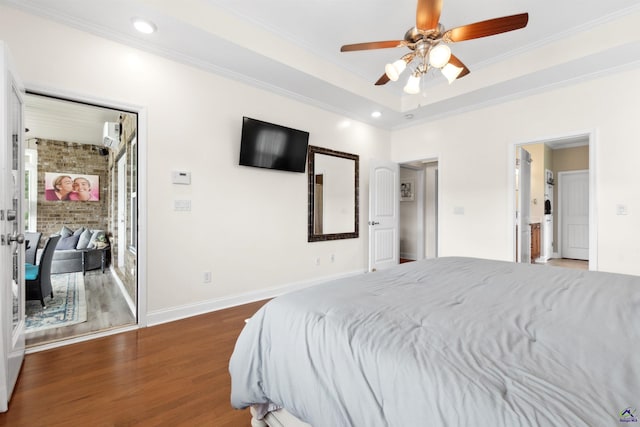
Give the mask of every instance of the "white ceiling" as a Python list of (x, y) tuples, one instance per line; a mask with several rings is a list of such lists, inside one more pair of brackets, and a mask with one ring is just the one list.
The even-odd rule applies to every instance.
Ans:
[[(402, 88), (407, 75), (382, 87), (372, 84), (384, 73), (384, 65), (401, 57), (408, 49), (400, 48), (341, 53), (340, 46), (353, 43), (402, 39), (406, 31), (415, 25), (416, 0), (180, 0), (55, 0), (0, 0), (4, 4), (53, 19), (77, 28), (190, 64), (257, 86), (387, 129), (397, 129), (562, 84), (610, 72), (612, 68), (638, 66), (640, 55), (640, 38), (636, 33), (630, 37), (626, 28), (619, 32), (607, 28), (630, 16), (638, 18), (639, 0), (537, 0), (444, 0), (440, 22), (448, 29), (488, 19), (526, 12), (530, 14), (527, 28), (490, 37), (451, 44), (452, 51), (471, 70), (471, 74), (449, 85), (443, 77), (431, 72), (421, 95), (403, 95)], [(148, 18), (158, 26), (158, 32), (147, 36), (134, 32), (130, 19), (135, 16)], [(374, 109), (384, 113), (378, 120), (369, 116)]]
[(28, 94), (25, 98), (25, 125), (26, 131), (25, 138), (29, 140), (37, 138), (97, 145), (102, 144), (104, 122), (118, 122), (120, 112), (105, 108), (36, 95)]

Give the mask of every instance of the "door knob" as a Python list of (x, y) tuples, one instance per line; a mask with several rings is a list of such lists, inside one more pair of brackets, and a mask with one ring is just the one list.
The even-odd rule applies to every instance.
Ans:
[(8, 242), (15, 242), (19, 244), (23, 244), (25, 240), (24, 236), (23, 234), (19, 234), (16, 232), (12, 233), (14, 234), (8, 234), (7, 237)]
[(377, 225), (381, 223), (374, 221), (370, 221), (369, 224), (373, 226), (373, 225)]

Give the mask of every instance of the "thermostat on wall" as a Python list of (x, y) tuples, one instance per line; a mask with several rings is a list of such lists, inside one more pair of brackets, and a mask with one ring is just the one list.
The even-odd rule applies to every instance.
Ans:
[(191, 185), (191, 174), (190, 172), (180, 171), (173, 171), (172, 174), (172, 182), (175, 184)]

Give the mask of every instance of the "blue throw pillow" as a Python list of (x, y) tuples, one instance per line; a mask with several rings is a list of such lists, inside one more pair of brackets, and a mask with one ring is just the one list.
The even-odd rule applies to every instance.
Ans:
[(73, 230), (66, 226), (63, 226), (59, 234), (60, 234), (61, 238), (69, 237), (70, 236), (74, 234)]
[(33, 280), (37, 279), (38, 275), (38, 266), (29, 263), (25, 263), (25, 280)]

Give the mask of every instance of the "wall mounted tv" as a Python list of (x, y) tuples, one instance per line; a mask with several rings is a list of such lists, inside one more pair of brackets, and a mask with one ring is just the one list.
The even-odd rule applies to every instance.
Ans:
[(246, 117), (243, 119), (239, 165), (305, 173), (309, 133), (304, 131), (294, 129)]

